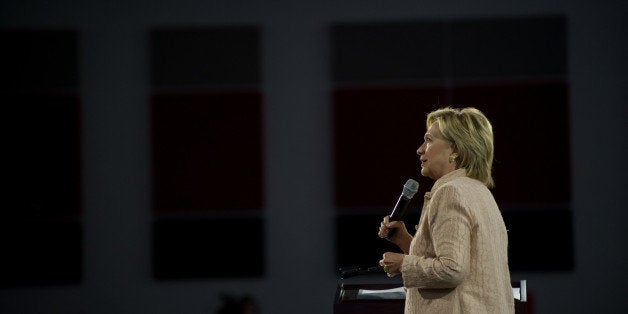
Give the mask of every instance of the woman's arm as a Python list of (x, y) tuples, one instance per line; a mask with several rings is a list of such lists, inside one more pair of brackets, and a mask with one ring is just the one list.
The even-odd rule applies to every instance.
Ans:
[(427, 215), (432, 244), (435, 252), (434, 256), (426, 256), (406, 255), (403, 260), (401, 270), (405, 287), (432, 288), (453, 288), (460, 284), (468, 273), (470, 266), (470, 253), (472, 222), (469, 211), (462, 203), (457, 190), (452, 186), (443, 186), (438, 192), (434, 193)]

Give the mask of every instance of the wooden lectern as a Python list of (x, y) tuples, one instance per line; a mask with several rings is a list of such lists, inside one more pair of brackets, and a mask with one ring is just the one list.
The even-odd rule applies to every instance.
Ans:
[[(341, 283), (337, 286), (334, 304), (333, 314), (377, 314), (381, 313), (394, 314), (404, 314), (404, 309), (405, 299), (398, 298), (386, 299), (365, 299), (358, 296), (359, 290), (386, 290), (400, 287), (400, 284), (347, 284)], [(512, 282), (513, 290), (515, 297), (515, 313), (528, 314), (530, 309), (527, 306), (527, 289), (525, 280)]]

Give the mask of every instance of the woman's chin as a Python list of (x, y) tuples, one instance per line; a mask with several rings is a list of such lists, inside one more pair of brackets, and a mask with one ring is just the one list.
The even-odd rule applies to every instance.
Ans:
[(428, 177), (428, 171), (423, 167), (421, 167), (420, 172), (421, 175), (425, 177)]

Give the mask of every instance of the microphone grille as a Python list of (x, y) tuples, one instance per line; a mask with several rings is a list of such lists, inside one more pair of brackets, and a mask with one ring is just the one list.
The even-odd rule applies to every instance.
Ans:
[(418, 182), (412, 179), (408, 179), (404, 185), (403, 189), (402, 194), (409, 199), (411, 199), (418, 190), (419, 186)]

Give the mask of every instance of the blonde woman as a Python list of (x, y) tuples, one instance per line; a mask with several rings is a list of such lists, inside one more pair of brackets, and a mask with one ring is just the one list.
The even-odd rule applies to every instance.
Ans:
[[(401, 274), (406, 292), (405, 313), (514, 313), (514, 302), (509, 272), (507, 251), (508, 239), (504, 222), (498, 207), (489, 189), (494, 185), (491, 173), (493, 158), (493, 137), (492, 126), (483, 113), (474, 108), (455, 109), (443, 108), (428, 114), (423, 144), (417, 150), (421, 166), (420, 174), (436, 181), (430, 191), (426, 193), (419, 223), (413, 237), (401, 221), (389, 221), (389, 215), (383, 218), (378, 235), (397, 245), (404, 253), (386, 252), (380, 262), (389, 276)], [(398, 229), (393, 234), (390, 229)]]

